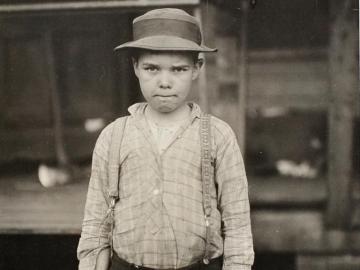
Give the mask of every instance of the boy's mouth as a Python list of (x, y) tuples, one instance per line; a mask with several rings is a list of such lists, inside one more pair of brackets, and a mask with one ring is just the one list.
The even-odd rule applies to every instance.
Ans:
[(177, 96), (175, 95), (154, 95), (154, 97), (166, 98), (175, 97)]

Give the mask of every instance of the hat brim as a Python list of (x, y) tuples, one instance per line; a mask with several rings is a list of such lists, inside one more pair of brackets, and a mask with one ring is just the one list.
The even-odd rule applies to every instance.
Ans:
[(185, 51), (206, 52), (216, 52), (217, 50), (215, 47), (214, 49), (203, 45), (199, 45), (192, 41), (178, 37), (172, 36), (153, 36), (149, 37), (142, 38), (137, 40), (124, 43), (114, 48), (115, 51), (123, 49), (141, 49), (161, 51)]

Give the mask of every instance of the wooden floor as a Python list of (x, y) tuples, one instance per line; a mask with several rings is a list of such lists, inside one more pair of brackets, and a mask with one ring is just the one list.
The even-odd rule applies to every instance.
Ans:
[[(89, 177), (89, 171), (85, 171), (82, 175), (76, 182), (61, 186), (49, 188), (45, 188), (40, 184), (36, 173), (12, 176), (0, 176), (0, 234), (79, 234), (80, 232)], [(324, 181), (318, 180), (298, 180), (303, 181), (301, 185), (297, 180), (273, 178), (265, 179), (257, 179), (249, 177), (249, 187), (251, 204), (254, 210), (279, 206), (306, 207), (310, 206), (317, 207), (321, 206), (326, 200), (326, 190)], [(254, 212), (255, 224), (258, 219)]]
[[(324, 226), (324, 207), (326, 203), (327, 195), (325, 181), (320, 179), (314, 180), (275, 178), (254, 178), (249, 176), (249, 191), (252, 210), (252, 221), (255, 244), (258, 251), (299, 252), (335, 252), (349, 246), (349, 234), (344, 232), (328, 232)], [(66, 185), (49, 188), (44, 188), (40, 183), (35, 172), (31, 174), (0, 177), (0, 235), (34, 235), (38, 234), (61, 235), (76, 235), (80, 234), (89, 176), (89, 171), (85, 170), (79, 180)], [(354, 241), (352, 250), (360, 251), (360, 241)], [(350, 235), (353, 238), (360, 239), (360, 233)]]
[(83, 216), (85, 198), (87, 190), (88, 180), (86, 179), (62, 186), (47, 188), (42, 187), (35, 174), (31, 175), (27, 175), (21, 176), (0, 178), (0, 234), (7, 234), (76, 234), (80, 233), (81, 224)]

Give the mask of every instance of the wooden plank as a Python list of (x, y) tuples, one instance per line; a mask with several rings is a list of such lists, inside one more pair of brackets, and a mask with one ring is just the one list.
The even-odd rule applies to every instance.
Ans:
[(262, 62), (251, 62), (249, 66), (250, 70), (250, 75), (265, 79), (270, 79), (275, 76), (277, 80), (282, 75), (285, 80), (292, 81), (297, 81), (304, 80), (308, 79), (312, 81), (316, 81), (317, 76), (320, 76), (321, 81), (328, 80), (328, 65), (326, 59), (314, 60), (299, 59), (295, 59), (290, 61), (273, 61), (269, 62), (265, 60)]
[(324, 216), (323, 211), (303, 209), (294, 209), (290, 208), (279, 210), (258, 210), (254, 208), (251, 215), (254, 239), (255, 246), (258, 252), (287, 252), (319, 254), (352, 254), (360, 252), (360, 244), (353, 243), (360, 239), (360, 231), (355, 231), (350, 233), (342, 230), (326, 230), (324, 222)]
[(327, 188), (325, 179), (289, 179), (284, 177), (258, 178), (249, 177), (249, 195), (252, 207), (261, 207), (269, 209), (275, 207), (280, 207), (284, 208), (291, 207), (324, 207), (327, 199)]
[[(0, 162), (8, 162), (14, 159), (45, 160), (50, 159), (51, 160), (55, 158), (55, 151), (53, 141), (54, 136), (52, 128), (41, 128), (35, 129), (6, 130), (1, 128), (0, 132)], [(87, 132), (84, 127), (65, 127), (66, 149), (69, 153), (72, 159), (85, 159), (90, 158), (96, 139), (99, 134), (99, 131), (93, 132)]]
[[(260, 61), (249, 62), (248, 66), (249, 74), (247, 102), (246, 107), (253, 108), (275, 106), (284, 106), (291, 107), (326, 109), (329, 104), (329, 99), (328, 64), (326, 59), (311, 60), (301, 59), (285, 59), (281, 60), (277, 59), (270, 61), (264, 59)], [(236, 64), (224, 58), (219, 51), (219, 70), (220, 74), (219, 79), (219, 83), (225, 88), (229, 88), (229, 85), (237, 85), (238, 81), (238, 76), (231, 71)], [(231, 51), (230, 45), (224, 49)], [(217, 74), (211, 74), (213, 77)], [(225, 93), (220, 93), (224, 96)]]
[(301, 255), (297, 256), (296, 261), (296, 269), (299, 270), (358, 270), (360, 267), (360, 256), (349, 254), (343, 255), (332, 255), (328, 256), (320, 255), (315, 256), (309, 255)]
[[(266, 104), (266, 100), (271, 99), (269, 105), (273, 100), (277, 104), (276, 100), (280, 97), (285, 101), (289, 100), (294, 101), (298, 100), (298, 104), (302, 104), (304, 99), (308, 96), (314, 101), (309, 105), (319, 104), (323, 107), (328, 105), (328, 66), (325, 60), (295, 60), (293, 61), (256, 62), (249, 64), (249, 105), (254, 107)], [(287, 105), (286, 101), (283, 105)]]
[[(0, 30), (1, 36), (8, 39), (23, 38), (31, 39), (40, 38), (46, 28), (54, 30), (57, 38), (65, 33), (79, 33), (79, 32), (90, 35), (102, 31), (102, 35), (107, 34), (103, 29), (110, 30), (126, 16), (121, 15), (119, 19), (119, 14), (115, 13), (98, 11), (98, 12), (89, 13), (85, 12), (55, 13), (50, 12), (42, 15), (36, 13), (31, 16), (26, 16), (32, 14), (24, 13), (13, 17), (0, 14), (1, 20)], [(125, 22), (130, 25), (130, 21)], [(130, 13), (128, 9), (126, 13)], [(99, 40), (102, 36), (98, 36)]]
[[(257, 96), (253, 95), (249, 98), (249, 102), (248, 109), (254, 109), (270, 107), (278, 107), (299, 109), (303, 110), (307, 110), (326, 111), (328, 107), (328, 101), (327, 96), (315, 95), (309, 95), (294, 94), (290, 95), (282, 94), (280, 95), (263, 95)], [(314, 89), (316, 95), (318, 88), (312, 88), (312, 85), (310, 89)], [(299, 92), (301, 89), (299, 86)]]
[[(90, 171), (90, 167), (86, 167), (77, 173), (76, 181), (70, 184), (46, 189), (40, 185), (35, 174), (0, 178), (0, 234), (79, 234), (80, 232)], [(257, 252), (293, 252), (322, 254), (320, 253), (360, 252), (360, 245), (355, 246), (351, 243), (360, 239), (360, 232), (347, 233), (342, 231), (324, 231), (323, 222), (323, 215), (321, 211), (301, 209), (295, 210), (290, 208), (282, 210), (259, 210), (253, 207), (252, 216), (253, 231)]]
[(0, 5), (0, 13), (10, 14), (9, 13), (49, 11), (73, 10), (94, 9), (112, 9), (116, 8), (137, 7), (145, 7), (164, 6), (195, 5), (199, 4), (200, 0), (181, 0), (177, 1), (161, 0), (155, 0), (121, 1), (115, 1), (76, 1), (70, 2), (66, 1), (62, 2), (52, 2), (20, 4), (4, 4)]
[(321, 249), (321, 242), (323, 231), (323, 214), (319, 211), (298, 210), (300, 211), (288, 210), (281, 211), (269, 210), (267, 211), (263, 210), (255, 211), (253, 210), (251, 215), (254, 239), (254, 244), (257, 250), (261, 252), (269, 251), (276, 252), (292, 252), (304, 250), (308, 250), (315, 251)]
[(333, 13), (332, 31), (330, 39), (330, 48), (329, 52), (330, 66), (330, 74), (331, 104), (329, 110), (329, 167), (328, 171), (329, 191), (329, 201), (327, 215), (327, 222), (329, 227), (334, 228), (348, 228), (350, 224), (352, 179), (352, 160), (353, 128), (354, 106), (356, 83), (358, 76), (355, 71), (358, 60), (356, 58), (358, 46), (356, 36), (356, 16), (349, 16), (352, 12), (350, 8), (350, 0), (340, 2), (333, 0), (331, 3), (331, 9)]
[(309, 49), (307, 48), (275, 49), (261, 49), (263, 50), (257, 49), (249, 50), (248, 53), (249, 60), (252, 62), (277, 61), (284, 61), (305, 60), (309, 60), (311, 61), (320, 59), (325, 60), (327, 56), (327, 52), (325, 48), (317, 47), (319, 48), (313, 48)]
[(16, 234), (21, 233), (30, 234), (34, 233), (57, 234), (79, 234), (82, 220), (88, 180), (80, 180), (71, 184), (47, 189), (41, 186), (37, 178), (36, 174), (13, 177), (13, 178), (0, 179), (0, 233), (7, 234)]
[[(47, 189), (42, 187), (38, 181), (36, 174), (12, 177), (0, 178), (0, 220), (0, 233), (61, 233), (65, 232), (74, 233), (78, 233), (80, 229), (86, 192), (88, 183), (89, 168), (84, 168), (80, 175), (79, 180), (71, 184)], [(252, 219), (254, 226), (254, 232), (256, 240), (256, 247), (262, 250), (294, 250), (294, 248), (308, 248), (312, 247), (313, 242), (320, 239), (322, 227), (322, 212), (301, 210), (299, 211), (262, 211), (253, 211)]]

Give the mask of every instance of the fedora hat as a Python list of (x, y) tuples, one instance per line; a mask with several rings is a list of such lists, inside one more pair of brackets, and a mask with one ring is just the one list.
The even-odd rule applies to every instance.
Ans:
[(180, 9), (170, 8), (152, 10), (138, 17), (133, 20), (133, 40), (122, 44), (116, 47), (114, 50), (129, 49), (141, 49), (161, 51), (183, 51), (206, 52), (214, 52), (218, 50), (210, 48), (202, 44), (202, 35), (199, 23), (196, 18), (190, 15), (186, 12)]

